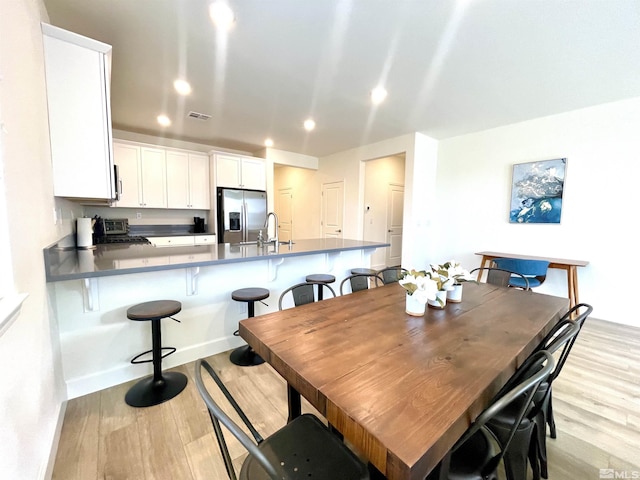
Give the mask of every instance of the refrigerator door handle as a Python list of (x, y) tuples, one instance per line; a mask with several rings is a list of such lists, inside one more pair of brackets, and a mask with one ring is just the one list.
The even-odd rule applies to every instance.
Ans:
[(240, 241), (246, 242), (247, 240), (247, 218), (246, 205), (244, 201), (242, 201), (241, 206), (241, 219), (242, 225), (241, 223), (242, 240)]

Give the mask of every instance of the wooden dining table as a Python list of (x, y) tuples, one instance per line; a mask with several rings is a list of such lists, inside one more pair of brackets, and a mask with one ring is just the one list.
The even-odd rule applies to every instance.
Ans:
[(290, 418), (300, 414), (300, 394), (306, 398), (346, 440), (388, 479), (423, 479), (436, 465), (568, 308), (568, 299), (484, 284), (465, 283), (461, 303), (449, 303), (442, 309), (427, 308), (424, 316), (415, 317), (405, 313), (406, 291), (396, 283), (240, 321), (240, 335), (288, 382)]

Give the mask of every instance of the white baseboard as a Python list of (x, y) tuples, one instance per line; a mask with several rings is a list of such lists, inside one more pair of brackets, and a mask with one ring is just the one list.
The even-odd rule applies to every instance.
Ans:
[(60, 405), (53, 437), (52, 439), (49, 457), (43, 469), (39, 474), (39, 478), (43, 480), (48, 480), (52, 478), (59, 443), (67, 406), (67, 402), (65, 399)]
[[(136, 365), (127, 363), (112, 369), (101, 371), (91, 375), (70, 379), (66, 381), (68, 399), (76, 398), (91, 393), (116, 385), (152, 374), (152, 364)], [(238, 347), (245, 343), (241, 338), (232, 336), (217, 339), (188, 347), (177, 351), (163, 360), (163, 370), (181, 365)]]

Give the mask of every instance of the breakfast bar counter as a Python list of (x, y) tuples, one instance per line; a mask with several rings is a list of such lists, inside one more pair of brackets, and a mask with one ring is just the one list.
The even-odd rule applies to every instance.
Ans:
[(343, 239), (310, 239), (259, 248), (255, 245), (218, 244), (162, 247), (145, 244), (101, 244), (92, 249), (60, 248), (71, 239), (67, 238), (43, 250), (48, 293), (55, 317), (60, 341), (64, 379), (70, 399), (150, 374), (151, 364), (130, 364), (131, 358), (149, 349), (149, 325), (144, 322), (132, 322), (127, 317), (127, 308), (146, 301), (171, 300), (181, 302), (182, 310), (174, 317), (181, 322), (162, 321), (162, 346), (177, 348), (175, 353), (163, 359), (163, 369), (171, 368), (243, 345), (243, 340), (233, 334), (241, 320), (247, 318), (247, 304), (231, 300), (231, 293), (239, 288), (257, 287), (267, 289), (270, 296), (255, 305), (257, 315), (277, 311), (279, 295), (289, 287), (302, 281), (310, 274), (330, 274), (336, 277), (336, 286), (355, 268), (371, 267), (371, 256), (377, 248), (386, 248), (389, 244)]
[(108, 244), (98, 245), (93, 249), (72, 249), (60, 248), (57, 243), (44, 250), (46, 278), (48, 282), (99, 277), (194, 267), (199, 267), (262, 260), (279, 260), (292, 257), (321, 254), (338, 254), (343, 251), (368, 250), (386, 247), (390, 244), (336, 238), (299, 239), (291, 243), (283, 243), (277, 246), (272, 243), (259, 248), (256, 244), (245, 245), (223, 244), (161, 247), (145, 244)]

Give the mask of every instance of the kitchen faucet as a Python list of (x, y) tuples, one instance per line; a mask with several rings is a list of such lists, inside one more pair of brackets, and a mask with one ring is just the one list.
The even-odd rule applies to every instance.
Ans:
[(267, 215), (265, 222), (264, 228), (267, 229), (267, 237), (268, 235), (269, 217), (272, 216), (274, 217), (275, 225), (275, 235), (273, 238), (269, 238), (266, 243), (269, 243), (274, 242), (274, 245), (277, 247), (279, 243), (278, 238), (279, 223), (277, 214), (274, 212), (269, 212)]

